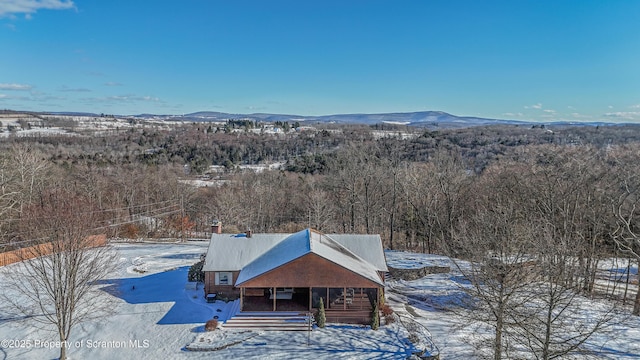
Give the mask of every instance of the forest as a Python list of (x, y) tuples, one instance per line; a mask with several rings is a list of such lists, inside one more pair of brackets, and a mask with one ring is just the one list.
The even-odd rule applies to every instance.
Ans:
[[(262, 125), (236, 122), (226, 124), (186, 123), (170, 127), (143, 126), (107, 131), (0, 138), (0, 252), (28, 246), (46, 236), (46, 229), (32, 225), (57, 215), (66, 206), (81, 204), (93, 231), (114, 238), (206, 237), (212, 220), (222, 221), (224, 232), (292, 232), (308, 227), (327, 233), (357, 233), (380, 234), (386, 248), (448, 255), (462, 259), (486, 261), (487, 256), (504, 261), (517, 253), (555, 264), (562, 282), (588, 295), (598, 291), (596, 271), (601, 260), (614, 257), (638, 263), (640, 239), (636, 209), (640, 196), (640, 126), (631, 125), (591, 126), (488, 126), (459, 129), (412, 128), (395, 125), (319, 125), (312, 131), (289, 131), (272, 135), (248, 130)], [(251, 171), (240, 166), (276, 163), (283, 163), (279, 170)], [(635, 298), (634, 314), (640, 314), (640, 293)], [(193, 186), (191, 180), (199, 180), (207, 186)], [(373, 136), (383, 128), (386, 136)]]

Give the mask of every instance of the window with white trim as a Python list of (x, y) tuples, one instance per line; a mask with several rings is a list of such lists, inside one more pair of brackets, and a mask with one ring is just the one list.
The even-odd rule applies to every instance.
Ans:
[(215, 285), (232, 285), (232, 273), (230, 272), (216, 272), (215, 275)]

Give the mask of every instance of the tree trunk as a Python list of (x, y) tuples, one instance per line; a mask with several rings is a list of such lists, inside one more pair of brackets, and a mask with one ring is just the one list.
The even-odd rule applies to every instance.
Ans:
[(395, 171), (394, 170), (393, 188), (392, 203), (391, 207), (390, 222), (390, 250), (394, 250), (393, 244), (394, 240), (395, 220), (396, 204), (397, 182), (397, 175)]
[(640, 315), (640, 287), (639, 287), (636, 293), (635, 301), (634, 302), (633, 315), (638, 316)]
[(500, 315), (497, 320), (496, 325), (495, 335), (494, 342), (494, 360), (501, 360), (502, 358), (502, 334), (503, 322), (502, 315)]
[(63, 335), (59, 335), (60, 343), (61, 343), (60, 350), (59, 359), (62, 360), (66, 360), (67, 358), (66, 352), (67, 348), (66, 343), (67, 345), (66, 339), (62, 339), (65, 337)]

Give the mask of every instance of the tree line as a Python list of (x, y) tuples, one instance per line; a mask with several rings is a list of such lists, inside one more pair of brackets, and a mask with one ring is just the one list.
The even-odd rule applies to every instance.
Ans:
[[(591, 296), (603, 292), (598, 283), (598, 265), (610, 257), (625, 258), (637, 264), (640, 258), (637, 209), (640, 196), (640, 129), (635, 126), (590, 127), (492, 126), (450, 130), (396, 129), (415, 133), (405, 140), (392, 135), (376, 139), (370, 126), (319, 127), (318, 131), (275, 135), (211, 132), (206, 124), (187, 124), (172, 128), (144, 127), (97, 134), (72, 136), (8, 137), (0, 143), (0, 244), (7, 250), (26, 245), (33, 240), (32, 219), (57, 198), (49, 194), (69, 194), (92, 208), (91, 228), (115, 237), (177, 236), (187, 228), (204, 234), (214, 218), (223, 222), (225, 232), (292, 232), (308, 226), (327, 233), (357, 233), (380, 234), (386, 248), (445, 254), (482, 264), (477, 273), (493, 268), (491, 278), (503, 278), (503, 288), (497, 286), (497, 292), (514, 288), (507, 280), (525, 276), (508, 272), (531, 259), (545, 264), (547, 291), (557, 284), (575, 293)], [(281, 170), (257, 172), (239, 171), (237, 165), (271, 162), (286, 162)], [(183, 180), (203, 177), (214, 181), (207, 187), (193, 187)], [(640, 314), (640, 293), (636, 293), (633, 314)], [(211, 165), (225, 166), (224, 173), (208, 173)], [(609, 295), (620, 295), (620, 288), (614, 288)], [(628, 275), (624, 298), (629, 287)]]

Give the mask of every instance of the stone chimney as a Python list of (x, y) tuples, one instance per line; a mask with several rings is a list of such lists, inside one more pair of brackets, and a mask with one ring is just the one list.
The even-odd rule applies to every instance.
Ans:
[(215, 220), (214, 220), (211, 226), (211, 232), (214, 234), (221, 234), (222, 232), (222, 225), (221, 221)]

